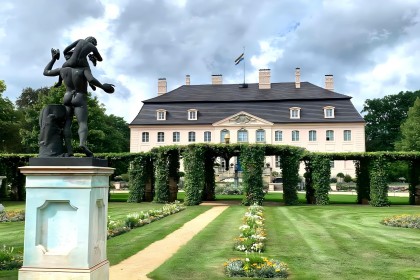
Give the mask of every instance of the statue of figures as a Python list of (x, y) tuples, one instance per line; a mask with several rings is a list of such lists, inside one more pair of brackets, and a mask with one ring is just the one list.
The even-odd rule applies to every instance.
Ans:
[[(55, 61), (59, 59), (59, 50), (51, 49), (52, 59), (45, 67), (43, 75), (48, 76), (59, 76), (66, 86), (66, 92), (64, 96), (63, 103), (66, 107), (66, 121), (64, 127), (64, 138), (68, 156), (73, 156), (73, 151), (71, 141), (71, 127), (73, 116), (76, 116), (79, 127), (78, 131), (79, 137), (79, 146), (88, 157), (92, 157), (93, 153), (87, 148), (87, 139), (88, 131), (87, 120), (88, 116), (87, 99), (87, 87), (89, 83), (94, 90), (98, 87), (109, 93), (114, 93), (114, 85), (105, 83), (103, 84), (93, 77), (88, 63), (86, 57), (91, 52), (94, 54), (90, 56), (90, 60), (103, 60), (96, 48), (96, 41), (93, 37), (89, 37), (85, 40), (82, 39), (75, 42), (66, 48), (65, 55), (67, 62), (60, 68), (52, 69)], [(95, 44), (92, 43), (93, 39)], [(70, 50), (74, 47), (73, 51)]]

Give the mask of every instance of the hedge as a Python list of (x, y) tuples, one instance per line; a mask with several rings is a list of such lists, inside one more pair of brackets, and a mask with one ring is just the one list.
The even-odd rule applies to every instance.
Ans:
[(245, 196), (242, 202), (245, 205), (262, 205), (264, 197), (263, 182), (262, 176), (265, 157), (265, 150), (263, 146), (256, 144), (258, 145), (245, 145), (241, 147), (240, 156), (243, 173), (242, 182), (245, 194)]
[(329, 204), (329, 198), (328, 194), (330, 189), (330, 178), (331, 172), (330, 163), (331, 159), (326, 155), (314, 155), (311, 160), (312, 166), (312, 177), (313, 187), (315, 191), (315, 201), (317, 205), (324, 205)]

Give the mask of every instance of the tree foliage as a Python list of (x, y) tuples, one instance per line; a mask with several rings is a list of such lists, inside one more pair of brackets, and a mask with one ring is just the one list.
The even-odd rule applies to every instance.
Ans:
[[(129, 150), (129, 130), (128, 125), (123, 118), (112, 115), (107, 115), (104, 105), (99, 102), (98, 98), (90, 93), (88, 93), (88, 126), (89, 130), (88, 143), (89, 148), (95, 153), (116, 152), (125, 152)], [(57, 88), (41, 88), (36, 90), (29, 88), (24, 89), (16, 103), (19, 109), (24, 111), (25, 119), (21, 127), (20, 132), (24, 148), (23, 152), (34, 153), (38, 153), (38, 136), (40, 131), (39, 124), (39, 114), (44, 106), (51, 104), (62, 104), (62, 99), (65, 92), (65, 86)], [(78, 135), (77, 131), (78, 127), (76, 118), (74, 118), (72, 128), (73, 146), (78, 147)]]
[(401, 132), (402, 136), (400, 141), (395, 144), (397, 150), (408, 151), (420, 151), (420, 99), (418, 96), (413, 105), (409, 110), (407, 119), (402, 123), (401, 128)]
[(2, 94), (6, 89), (6, 85), (4, 81), (0, 79), (0, 144), (0, 151), (2, 152), (11, 153), (20, 152), (21, 148), (19, 133), (19, 128), (22, 122), (23, 116), (20, 112), (15, 109), (14, 104), (7, 98), (3, 98)]
[(420, 91), (411, 92), (407, 91), (392, 95), (388, 95), (382, 98), (368, 99), (365, 101), (362, 113), (367, 113), (364, 117), (366, 124), (366, 128), (365, 132), (366, 136), (366, 147), (367, 151), (393, 151), (395, 142), (399, 141), (401, 136), (400, 127), (407, 117), (408, 110), (413, 104), (417, 97), (420, 97)]

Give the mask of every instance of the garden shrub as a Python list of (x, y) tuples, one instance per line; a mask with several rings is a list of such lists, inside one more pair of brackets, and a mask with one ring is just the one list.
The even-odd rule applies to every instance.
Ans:
[(297, 186), (300, 181), (299, 177), (299, 173), (300, 159), (302, 155), (300, 151), (296, 151), (291, 149), (291, 150), (286, 151), (281, 155), (280, 159), (282, 168), (283, 184), (283, 195), (284, 201), (286, 205), (297, 205), (298, 201)]
[(154, 201), (160, 203), (168, 203), (170, 194), (169, 189), (169, 159), (168, 152), (162, 149), (158, 149), (154, 154), (154, 162), (155, 194)]
[(345, 175), (343, 181), (344, 179), (344, 182), (348, 183), (352, 182), (352, 177), (348, 174)]
[(264, 146), (260, 145), (244, 145), (241, 150), (241, 153), (240, 157), (243, 171), (243, 175), (242, 180), (244, 188), (245, 196), (242, 202), (245, 205), (254, 205), (252, 204), (262, 205), (263, 200), (265, 194), (263, 188), (263, 181), (262, 176), (265, 157), (265, 151)]
[(315, 190), (315, 199), (317, 205), (325, 205), (329, 204), (329, 200), (328, 193), (330, 189), (330, 182), (329, 182), (331, 174), (330, 163), (331, 159), (325, 155), (316, 155), (312, 157), (312, 176), (313, 186)]
[(0, 213), (0, 222), (9, 222), (24, 221), (25, 219), (25, 211), (23, 210), (5, 210), (1, 212)]
[(405, 214), (401, 215), (398, 215), (390, 217), (388, 217), (382, 220), (381, 223), (382, 224), (389, 226), (397, 227), (410, 228), (420, 229), (420, 214), (414, 214), (412, 215)]
[(349, 183), (341, 182), (343, 183), (337, 183), (336, 185), (336, 189), (339, 191), (349, 191), (356, 190), (357, 186), (356, 184), (351, 182)]
[(389, 206), (390, 204), (388, 198), (388, 189), (389, 189), (387, 181), (387, 171), (386, 173), (388, 162), (382, 157), (373, 160), (372, 165), (370, 171), (370, 197), (371, 199), (370, 204), (376, 207)]
[(228, 183), (230, 184), (220, 184), (216, 185), (215, 192), (215, 194), (222, 195), (242, 195), (243, 193), (243, 188), (241, 184), (238, 184), (237, 188), (233, 183)]
[(3, 245), (3, 248), (0, 248), (0, 271), (3, 270), (10, 270), (17, 269), (21, 267), (23, 263), (23, 256), (22, 252), (15, 252), (14, 248), (12, 247), (6, 247), (6, 245)]

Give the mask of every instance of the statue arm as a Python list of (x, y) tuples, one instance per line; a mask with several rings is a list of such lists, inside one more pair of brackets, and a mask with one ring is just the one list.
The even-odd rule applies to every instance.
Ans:
[(113, 93), (114, 91), (114, 85), (105, 83), (104, 84), (100, 83), (97, 79), (93, 77), (90, 70), (86, 70), (85, 69), (84, 74), (86, 78), (89, 83), (90, 84), (100, 88), (103, 90), (108, 93)]
[(76, 41), (71, 44), (64, 49), (63, 54), (65, 55), (75, 47), (76, 47), (77, 43), (81, 40), (80, 39)]
[(54, 57), (53, 57), (49, 63), (48, 63), (44, 69), (43, 75), (46, 76), (56, 76), (60, 75), (60, 72), (61, 68), (57, 68), (52, 70), (52, 68), (56, 60)]
[(97, 60), (99, 61), (103, 61), (103, 59), (100, 54), (97, 48), (92, 44), (91, 45), (91, 51), (94, 55)]

